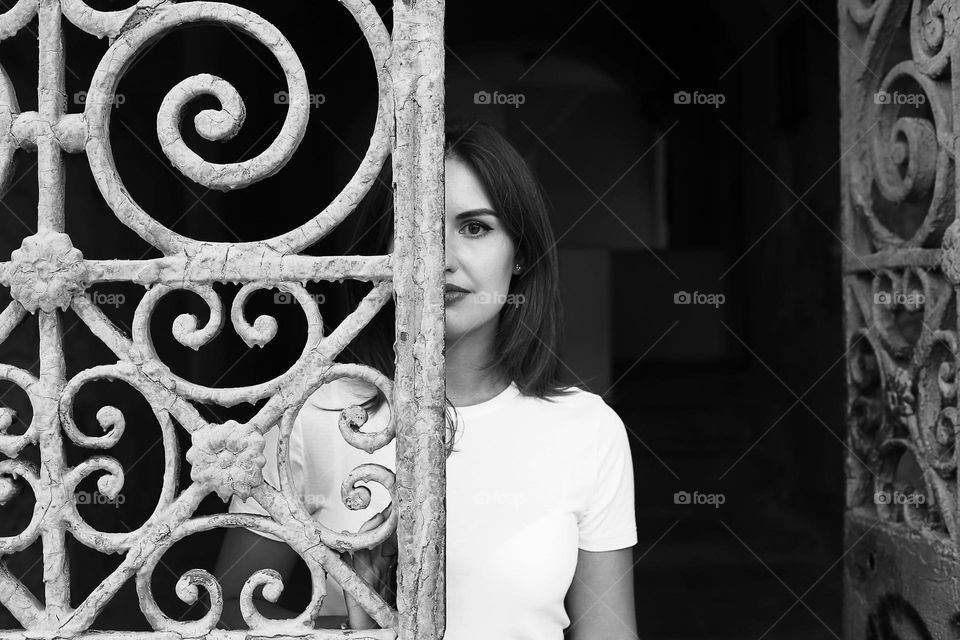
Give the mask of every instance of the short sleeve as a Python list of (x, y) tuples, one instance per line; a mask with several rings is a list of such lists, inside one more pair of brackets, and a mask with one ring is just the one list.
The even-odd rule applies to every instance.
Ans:
[[(304, 483), (304, 458), (301, 416), (298, 412), (291, 433), (289, 449), (291, 478), (293, 482), (295, 495), (302, 494)], [(276, 488), (280, 489), (278, 461), (279, 425), (274, 425), (264, 434), (265, 446), (263, 454), (266, 461), (262, 471), (264, 481)], [(246, 513), (269, 516), (269, 513), (252, 497), (242, 500), (234, 494), (229, 504), (229, 513)], [(280, 538), (262, 531), (251, 529), (252, 532), (272, 540), (280, 542)]]
[(630, 547), (638, 543), (634, 499), (635, 490), (632, 458), (626, 429), (618, 414), (601, 400), (602, 406), (597, 422), (594, 462), (592, 467), (593, 483), (585, 510), (578, 522), (579, 534), (579, 548), (589, 551), (606, 551)]

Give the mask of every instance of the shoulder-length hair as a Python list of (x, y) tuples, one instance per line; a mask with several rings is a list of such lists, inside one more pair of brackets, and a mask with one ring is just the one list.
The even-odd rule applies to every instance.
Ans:
[[(570, 393), (578, 387), (562, 384), (559, 352), (562, 339), (562, 312), (556, 244), (542, 188), (522, 156), (495, 128), (482, 121), (450, 121), (445, 130), (445, 158), (455, 158), (465, 163), (475, 174), (514, 244), (522, 271), (512, 277), (509, 292), (519, 304), (505, 304), (501, 310), (492, 360), (481, 365), (482, 369), (502, 370), (524, 395), (547, 399)], [(354, 212), (357, 218), (354, 237), (345, 254), (385, 255), (394, 233), (392, 162), (388, 159), (375, 183)], [(391, 378), (395, 377), (395, 306), (390, 300), (357, 337), (339, 359), (373, 366)], [(349, 309), (353, 309), (370, 289), (355, 280), (346, 282)]]

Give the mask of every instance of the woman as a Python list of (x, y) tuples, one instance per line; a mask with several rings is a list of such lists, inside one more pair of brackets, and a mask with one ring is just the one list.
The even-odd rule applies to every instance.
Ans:
[[(540, 188), (521, 156), (490, 125), (448, 125), (445, 160), (446, 390), (451, 428), (447, 465), (447, 639), (559, 639), (565, 636), (574, 640), (636, 637), (631, 547), (637, 543), (632, 465), (626, 431), (618, 415), (596, 394), (560, 384), (560, 305), (556, 246)], [(320, 387), (299, 412), (291, 437), (291, 473), (309, 511), (332, 529), (369, 530), (389, 515), (389, 495), (376, 484), (369, 509), (352, 513), (339, 501), (339, 484), (353, 467), (370, 461), (394, 469), (394, 442), (369, 455), (345, 444), (336, 426), (342, 408), (364, 403), (370, 414), (365, 431), (375, 431), (387, 422), (390, 412), (377, 392), (360, 381), (339, 380)], [(281, 542), (240, 529), (229, 530), (216, 570), (227, 599), (236, 598), (245, 578), (268, 565), (287, 576), (297, 556)], [(393, 377), (393, 308), (388, 304), (340, 360), (366, 363)], [(392, 205), (389, 162), (381, 182), (364, 201), (359, 229), (380, 231), (364, 239), (373, 255), (392, 251)], [(391, 570), (397, 549), (387, 542), (375, 549), (354, 551), (351, 561), (361, 576), (393, 602)], [(330, 579), (319, 627), (376, 628), (376, 624)], [(232, 512), (266, 513), (255, 501), (232, 500)], [(277, 486), (276, 461), (268, 458), (264, 479)], [(278, 606), (260, 601), (261, 612), (269, 616), (284, 613)], [(224, 620), (243, 626), (236, 610), (225, 610)], [(274, 451), (278, 429), (272, 429), (267, 451)], [(384, 510), (367, 520), (372, 509)]]

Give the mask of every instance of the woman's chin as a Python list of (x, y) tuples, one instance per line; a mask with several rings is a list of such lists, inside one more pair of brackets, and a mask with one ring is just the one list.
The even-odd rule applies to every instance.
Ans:
[(465, 327), (462, 322), (453, 321), (447, 316), (445, 324), (445, 341), (447, 346), (450, 346), (463, 339), (471, 330), (469, 327)]

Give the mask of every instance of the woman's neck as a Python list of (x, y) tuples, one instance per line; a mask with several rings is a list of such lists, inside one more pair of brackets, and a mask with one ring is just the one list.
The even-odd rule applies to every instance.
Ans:
[(446, 380), (446, 394), (454, 406), (463, 407), (478, 404), (496, 396), (509, 386), (511, 379), (501, 370), (481, 369), (481, 365), (486, 364), (492, 351), (492, 341), (472, 339), (467, 336), (447, 346), (445, 354)]

